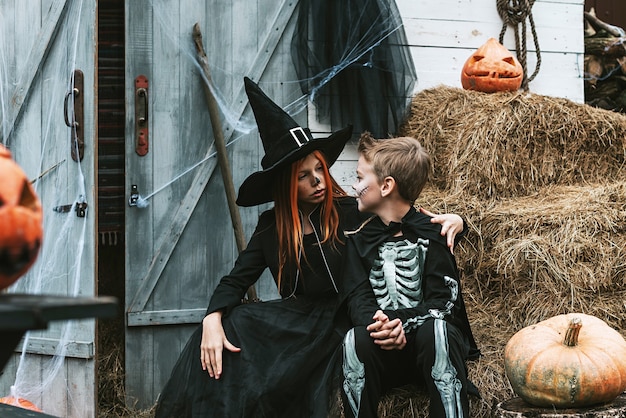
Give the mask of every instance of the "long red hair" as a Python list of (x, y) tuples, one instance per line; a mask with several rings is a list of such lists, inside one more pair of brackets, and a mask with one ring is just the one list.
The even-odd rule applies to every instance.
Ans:
[[(275, 184), (274, 192), (275, 212), (278, 236), (279, 266), (277, 281), (278, 288), (281, 290), (282, 274), (289, 260), (295, 260), (295, 264), (298, 270), (301, 270), (299, 254), (303, 244), (303, 229), (298, 204), (298, 185), (297, 176), (304, 157), (282, 171)], [(330, 185), (327, 190), (324, 200), (321, 204), (321, 243), (331, 242), (333, 246), (340, 241), (338, 234), (339, 220), (339, 215), (333, 201), (337, 197), (346, 196), (346, 192), (340, 187), (331, 175), (325, 158), (322, 152), (318, 151), (311, 152), (320, 162), (323, 168), (323, 175), (326, 185)]]

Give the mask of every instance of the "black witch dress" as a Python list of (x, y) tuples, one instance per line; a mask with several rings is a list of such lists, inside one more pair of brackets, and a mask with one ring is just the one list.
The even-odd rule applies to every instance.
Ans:
[(242, 349), (239, 353), (223, 351), (223, 373), (219, 380), (212, 379), (201, 367), (200, 356), (201, 326), (194, 332), (175, 365), (169, 380), (161, 393), (156, 412), (155, 418), (216, 417), (326, 417), (332, 395), (338, 355), (342, 337), (334, 328), (333, 319), (337, 306), (342, 252), (345, 241), (343, 231), (352, 227), (362, 219), (352, 198), (341, 198), (337, 204), (340, 215), (340, 235), (342, 243), (320, 245), (319, 208), (309, 216), (316, 232), (304, 236), (304, 247), (301, 256), (301, 273), (292, 264), (285, 268), (280, 300), (241, 304), (241, 300), (246, 291), (258, 278), (265, 268), (269, 268), (275, 279), (278, 272), (277, 233), (274, 213), (272, 209), (261, 215), (256, 229), (245, 250), (241, 252), (232, 271), (221, 280), (212, 297), (207, 313), (223, 310), (222, 322), (226, 336), (234, 345)]

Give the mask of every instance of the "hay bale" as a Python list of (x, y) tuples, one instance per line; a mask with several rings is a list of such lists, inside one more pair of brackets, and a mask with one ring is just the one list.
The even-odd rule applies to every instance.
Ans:
[(599, 317), (618, 329), (626, 329), (623, 302), (626, 290), (626, 182), (581, 186), (550, 186), (531, 196), (484, 204), (475, 198), (443, 205), (446, 196), (432, 189), (428, 190), (420, 201), (425, 206), (438, 210), (452, 211), (465, 215), (471, 230), (456, 250), (457, 261), (464, 275), (465, 293), (475, 306), (496, 305), (512, 329), (519, 329), (554, 315), (576, 311), (584, 312)]
[(626, 116), (563, 99), (521, 92), (484, 93), (442, 86), (420, 92), (414, 97), (408, 118), (399, 131), (401, 135), (413, 136), (420, 140), (434, 159), (434, 184), (449, 195), (459, 194), (490, 199), (531, 195), (547, 185), (572, 185), (598, 182), (623, 175), (623, 168), (626, 152)]

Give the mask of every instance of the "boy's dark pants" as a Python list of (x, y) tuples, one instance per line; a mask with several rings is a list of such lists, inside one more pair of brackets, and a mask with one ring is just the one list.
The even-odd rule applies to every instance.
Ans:
[(430, 319), (407, 335), (407, 346), (402, 350), (383, 350), (374, 343), (365, 327), (356, 327), (349, 331), (344, 340), (344, 379), (342, 383), (342, 398), (346, 417), (376, 417), (380, 397), (389, 389), (411, 383), (426, 387), (430, 400), (430, 418), (452, 418), (469, 417), (469, 406), (467, 392), (467, 376), (465, 362), (465, 347), (462, 334), (458, 328), (440, 319)]

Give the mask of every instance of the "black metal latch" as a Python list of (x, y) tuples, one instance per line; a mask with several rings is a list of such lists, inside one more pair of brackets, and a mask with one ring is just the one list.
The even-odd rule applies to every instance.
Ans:
[(53, 207), (53, 211), (59, 213), (68, 213), (75, 205), (75, 210), (77, 217), (81, 218), (85, 217), (88, 205), (81, 196), (81, 199), (74, 204), (63, 205), (59, 206)]
[(137, 185), (131, 185), (131, 193), (128, 202), (129, 207), (136, 207), (138, 202), (139, 198), (138, 188)]

